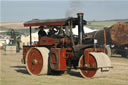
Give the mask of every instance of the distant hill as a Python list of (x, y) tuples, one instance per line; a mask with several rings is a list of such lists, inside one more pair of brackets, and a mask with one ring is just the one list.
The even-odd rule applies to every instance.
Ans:
[[(14, 30), (23, 34), (29, 34), (29, 29), (25, 27), (24, 27), (23, 23), (25, 22), (3, 22), (1, 23), (0, 24), (0, 32), (6, 32), (10, 30), (10, 29), (14, 29)], [(34, 28), (32, 31), (35, 32)]]
[(109, 27), (113, 25), (114, 24), (118, 23), (119, 22), (123, 22), (128, 23), (128, 19), (113, 19), (115, 20), (111, 20), (97, 21), (90, 21), (87, 23), (87, 27), (91, 28), (92, 29), (99, 29), (99, 30), (104, 28), (105, 27)]
[(1, 24), (0, 22), (0, 27), (8, 28), (19, 29), (24, 28), (23, 23), (24, 22), (5, 22), (7, 23), (3, 22)]
[(107, 21), (119, 21), (128, 22), (128, 19), (115, 19), (111, 20), (104, 20)]

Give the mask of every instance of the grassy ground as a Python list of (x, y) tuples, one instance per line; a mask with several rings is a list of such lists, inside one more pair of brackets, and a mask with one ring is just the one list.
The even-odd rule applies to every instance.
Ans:
[(1, 72), (0, 77), (1, 77), (0, 81), (1, 83), (0, 85), (127, 85), (128, 83), (128, 59), (119, 57), (111, 57), (112, 64), (114, 67), (111, 71), (107, 77), (105, 77), (89, 79), (82, 78), (78, 71), (72, 72), (69, 73), (71, 74), (66, 74), (66, 73), (60, 76), (51, 75), (33, 76), (29, 75), (25, 68), (25, 65), (21, 64), (20, 59), (21, 61), (22, 55), (21, 53), (17, 53), (19, 54), (8, 55), (4, 55), (0, 54), (1, 62), (0, 60), (1, 69), (0, 67)]

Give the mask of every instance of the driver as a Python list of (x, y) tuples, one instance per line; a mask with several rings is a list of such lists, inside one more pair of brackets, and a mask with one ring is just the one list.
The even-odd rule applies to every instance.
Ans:
[(43, 28), (41, 27), (39, 27), (40, 29), (38, 33), (39, 36), (39, 41), (40, 39), (40, 38), (46, 36), (47, 35)]

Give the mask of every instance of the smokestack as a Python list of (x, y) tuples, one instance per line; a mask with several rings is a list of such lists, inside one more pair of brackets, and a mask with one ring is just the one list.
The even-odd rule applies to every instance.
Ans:
[(83, 36), (83, 19), (84, 13), (77, 13), (78, 19), (78, 32), (79, 44), (82, 44)]

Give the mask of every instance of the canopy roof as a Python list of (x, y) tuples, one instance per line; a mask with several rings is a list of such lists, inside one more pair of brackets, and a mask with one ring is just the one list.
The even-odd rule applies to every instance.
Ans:
[[(25, 27), (36, 26), (63, 26), (67, 24), (70, 19), (72, 21), (73, 25), (77, 25), (78, 23), (78, 19), (76, 18), (64, 18), (62, 19), (48, 19), (44, 20), (34, 19), (30, 21), (25, 22), (24, 25)], [(84, 24), (86, 24), (86, 22), (84, 19)]]

